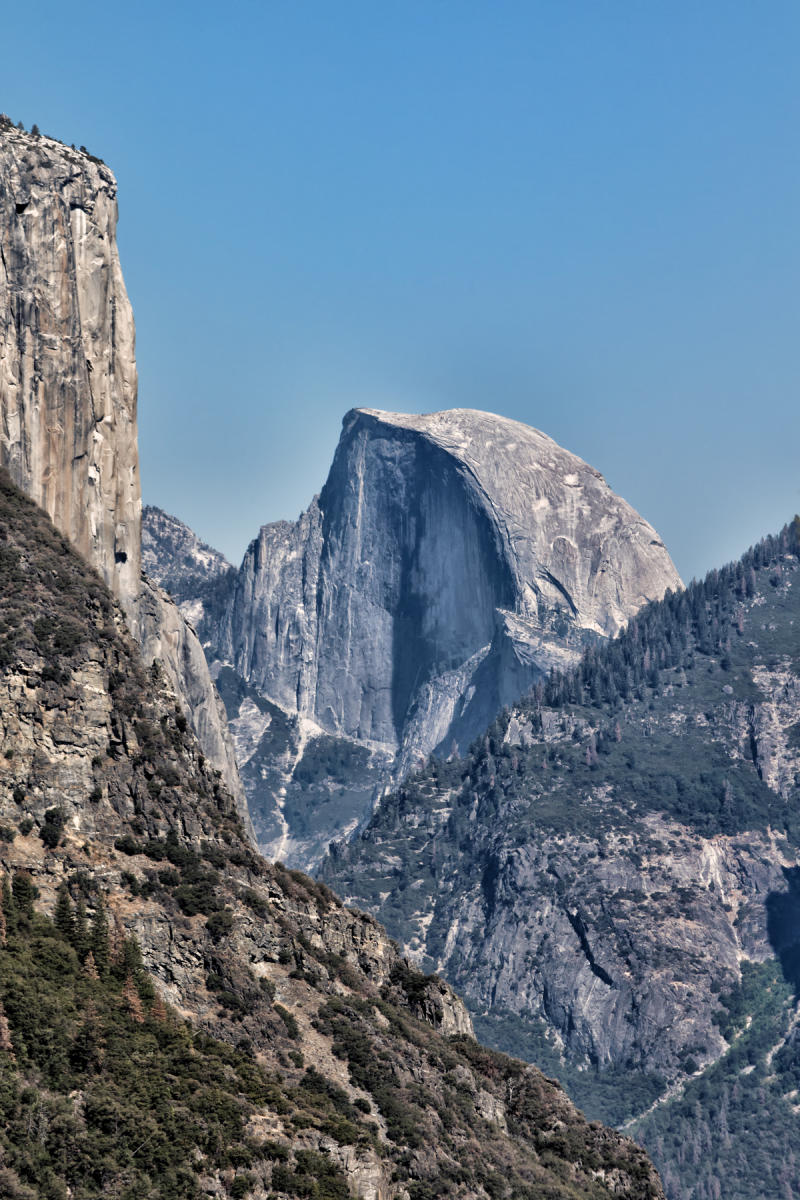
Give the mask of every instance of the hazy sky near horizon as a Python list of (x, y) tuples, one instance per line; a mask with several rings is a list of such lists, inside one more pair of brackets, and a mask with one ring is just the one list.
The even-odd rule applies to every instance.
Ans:
[(733, 557), (800, 509), (800, 69), (800, 6), (795, 0), (682, 2), (385, 0), (111, 5), (88, 0), (77, 8), (34, 0), (4, 10), (0, 111), (105, 158), (120, 182), (119, 250), (137, 324), (140, 442), (144, 499), (173, 512), (236, 562), (262, 522), (298, 515), (324, 481), (345, 411), (357, 405), (419, 413), (449, 407), (480, 407), (534, 425), (588, 461), (659, 530), (685, 579)]

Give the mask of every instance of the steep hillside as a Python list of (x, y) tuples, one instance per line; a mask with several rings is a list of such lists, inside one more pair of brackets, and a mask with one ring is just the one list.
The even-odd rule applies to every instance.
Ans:
[[(768, 1069), (793, 1021), (800, 929), (797, 882), (800, 840), (800, 571), (797, 520), (778, 537), (767, 539), (737, 563), (641, 611), (615, 642), (588, 650), (579, 668), (536, 686), (530, 699), (506, 712), (463, 759), (432, 763), (382, 804), (356, 842), (335, 847), (320, 875), (350, 901), (372, 910), (426, 969), (437, 969), (465, 993), (480, 1033), (489, 1042), (548, 1065), (587, 1112), (617, 1123), (632, 1117), (708, 1065), (715, 1086), (732, 1088), (737, 1072), (755, 1072), (756, 1061), (727, 1056), (732, 1035), (770, 1007), (762, 988), (742, 976), (742, 964), (778, 963), (788, 984), (755, 1053), (781, 1116), (771, 1127), (786, 1151), (796, 1128), (791, 1062), (782, 1073)], [(640, 1129), (661, 1132), (656, 1158), (676, 1181), (671, 1195), (682, 1196), (694, 1177), (681, 1137), (670, 1142), (666, 1109)], [(736, 1140), (707, 1185), (731, 1196)], [(743, 1121), (755, 1129), (759, 1090), (740, 1083), (737, 1095), (746, 1095)], [(691, 1084), (685, 1095), (703, 1100), (704, 1088)], [(724, 1122), (708, 1134), (717, 1150)], [(735, 1020), (720, 1001), (734, 996)]]
[[(235, 730), (244, 717), (248, 740), (237, 743), (253, 819), (265, 851), (307, 866), (318, 860), (331, 837), (353, 832), (389, 779), (399, 780), (432, 752), (465, 747), (493, 718), (553, 666), (569, 666), (587, 643), (613, 634), (644, 603), (682, 585), (655, 530), (609, 489), (599, 473), (534, 429), (491, 414), (462, 409), (414, 417), (364, 409), (349, 412), (325, 488), (297, 522), (265, 525), (249, 548), (237, 576), (201, 575), (196, 566), (175, 579), (175, 536), (155, 514), (146, 520), (155, 576), (187, 605), (195, 598), (206, 653), (238, 674), (241, 683), (227, 688), (228, 714)], [(272, 707), (253, 712), (254, 692)], [(245, 709), (232, 703), (238, 685)], [(260, 723), (265, 740), (254, 738)]]
[(0, 460), (16, 483), (47, 511), (57, 527), (98, 571), (123, 605), (132, 630), (149, 661), (158, 656), (208, 756), (220, 768), (245, 817), (246, 805), (224, 715), (196, 636), (164, 593), (141, 581), (141, 504), (137, 435), (137, 382), (134, 322), (121, 271), (116, 240), (117, 183), (108, 167), (85, 151), (15, 128), (7, 117), (0, 115)]
[(269, 865), (249, 847), (232, 799), (202, 754), (159, 669), (144, 670), (121, 613), (101, 581), (34, 505), (0, 472), (0, 869), (4, 875), (0, 929), (0, 1189), (11, 1198), (254, 1196), (427, 1200), (433, 1197), (660, 1197), (661, 1188), (644, 1154), (626, 1140), (581, 1118), (560, 1089), (532, 1068), (475, 1044), (465, 1010), (446, 985), (409, 967), (372, 917), (348, 910), (320, 883)]
[(145, 574), (167, 591), (203, 640), (206, 620), (213, 629), (221, 618), (235, 577), (235, 570), (222, 554), (200, 540), (186, 525), (157, 508), (147, 505), (142, 511), (142, 563)]

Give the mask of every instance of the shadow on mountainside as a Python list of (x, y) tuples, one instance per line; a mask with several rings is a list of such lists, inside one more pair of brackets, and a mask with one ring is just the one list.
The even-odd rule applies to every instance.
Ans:
[(767, 926), (770, 943), (780, 963), (785, 979), (793, 986), (796, 997), (800, 995), (800, 867), (783, 868), (787, 884), (787, 892), (771, 892), (766, 900), (767, 916)]

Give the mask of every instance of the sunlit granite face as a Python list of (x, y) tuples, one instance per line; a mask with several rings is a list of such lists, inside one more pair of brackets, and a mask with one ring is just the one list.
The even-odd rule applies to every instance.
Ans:
[(158, 656), (207, 756), (219, 768), (244, 812), (245, 802), (224, 714), (196, 636), (169, 599), (141, 583), (141, 505), (137, 433), (137, 382), (134, 321), (120, 266), (116, 240), (117, 186), (112, 172), (98, 160), (46, 137), (36, 137), (0, 122), (0, 460), (17, 484), (46, 511), (58, 528), (101, 575), (121, 603), (148, 662)]
[[(535, 430), (487, 413), (460, 409), (421, 417), (354, 409), (347, 417), (326, 485), (299, 520), (263, 526), (238, 571), (225, 573), (218, 556), (173, 519), (149, 509), (147, 516), (148, 563), (159, 581), (172, 588), (184, 611), (198, 614), (198, 631), (210, 657), (234, 669), (241, 683), (224, 676), (226, 696), (256, 829), (267, 852), (310, 868), (333, 836), (346, 836), (371, 809), (378, 788), (403, 776), (431, 753), (465, 748), (498, 714), (552, 668), (571, 665), (589, 641), (613, 634), (644, 602), (682, 584), (655, 531), (610, 489), (597, 472)], [(280, 706), (274, 721), (260, 701)], [(174, 547), (181, 545), (181, 566), (176, 572)], [(341, 739), (337, 752), (324, 738)]]
[[(468, 735), (487, 723), (520, 684), (575, 656), (588, 638), (614, 634), (642, 604), (682, 585), (666, 550), (652, 527), (612, 491), (596, 471), (536, 430), (491, 414), (461, 409), (419, 417), (355, 409), (345, 417), (342, 435), (324, 491), (298, 524), (266, 525), (248, 551), (224, 629), (225, 654), (243, 676), (273, 698), (310, 717), (332, 732), (400, 747), (414, 727), (414, 753), (425, 753), (448, 737), (471, 705)], [(482, 673), (485, 704), (471, 695), (477, 670)], [(426, 713), (424, 723), (414, 717), (420, 704)]]
[(139, 591), (141, 503), (137, 443), (137, 383), (134, 322), (121, 271), (116, 240), (117, 184), (106, 165), (55, 141), (3, 126), (0, 130), (0, 459), (17, 483), (47, 511), (57, 526), (98, 570), (119, 599), (128, 607)]

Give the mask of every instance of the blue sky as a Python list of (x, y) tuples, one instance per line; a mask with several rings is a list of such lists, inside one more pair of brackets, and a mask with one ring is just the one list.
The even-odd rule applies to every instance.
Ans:
[(145, 500), (169, 509), (237, 561), (262, 522), (297, 515), (324, 481), (345, 410), (358, 404), (415, 412), (462, 405), (488, 409), (533, 424), (593, 464), (661, 533), (685, 579), (732, 557), (800, 509), (800, 139), (800, 4), (780, 2), (473, 2), (442, 0), (159, 4), (31, 3), (4, 10), (0, 110), (104, 157), (120, 180), (120, 254), (137, 321), (142, 475)]

